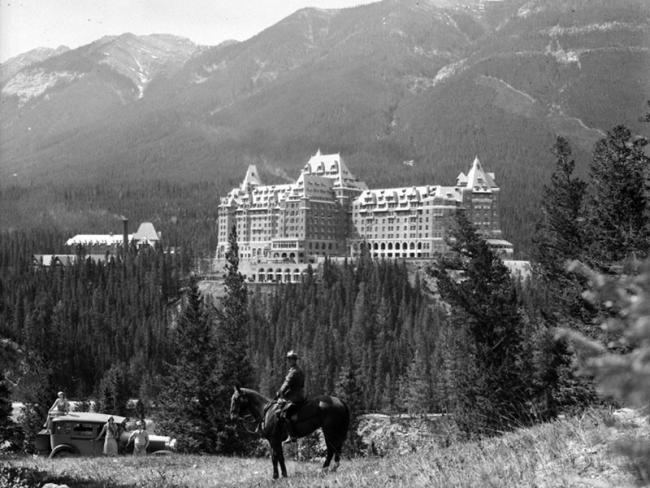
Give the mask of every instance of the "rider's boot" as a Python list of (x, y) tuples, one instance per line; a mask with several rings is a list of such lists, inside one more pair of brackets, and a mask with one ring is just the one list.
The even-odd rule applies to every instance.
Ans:
[(287, 428), (289, 434), (288, 438), (282, 443), (293, 443), (297, 441), (298, 437), (294, 434), (292, 422), (289, 418), (286, 418), (285, 420)]

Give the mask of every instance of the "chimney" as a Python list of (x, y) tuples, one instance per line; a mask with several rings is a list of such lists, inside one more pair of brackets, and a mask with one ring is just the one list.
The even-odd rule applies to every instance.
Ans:
[(123, 253), (125, 257), (127, 253), (129, 248), (128, 226), (128, 220), (127, 218), (123, 216), (122, 218), (123, 224)]

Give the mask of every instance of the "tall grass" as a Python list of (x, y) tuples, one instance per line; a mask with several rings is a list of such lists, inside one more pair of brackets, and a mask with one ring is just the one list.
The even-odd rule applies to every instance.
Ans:
[(246, 459), (211, 456), (191, 456), (175, 455), (164, 457), (83, 458), (55, 460), (28, 457), (5, 459), (6, 464), (13, 467), (25, 467), (40, 473), (40, 482), (66, 483), (71, 487), (94, 488), (143, 487), (279, 487), (417, 487), (497, 487), (501, 488), (540, 487), (634, 487), (638, 481), (628, 460), (608, 449), (609, 442), (637, 433), (635, 429), (601, 412), (591, 412), (582, 416), (553, 422), (479, 441), (452, 444), (448, 449), (432, 443), (419, 446), (416, 451), (406, 455), (397, 454), (380, 457), (343, 460), (337, 473), (322, 473), (318, 462), (288, 461), (289, 478), (271, 482), (271, 461), (265, 458)]

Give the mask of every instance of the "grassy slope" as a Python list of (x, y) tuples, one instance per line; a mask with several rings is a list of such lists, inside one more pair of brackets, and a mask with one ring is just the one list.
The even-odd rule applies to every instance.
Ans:
[[(298, 487), (501, 487), (632, 487), (640, 485), (639, 470), (627, 459), (612, 451), (613, 443), (625, 437), (649, 437), (650, 426), (622, 422), (607, 415), (591, 413), (578, 418), (557, 421), (478, 442), (459, 443), (447, 448), (423, 446), (414, 453), (398, 453), (382, 458), (365, 458), (343, 461), (337, 473), (321, 474), (318, 463), (288, 461), (289, 478), (276, 482), (270, 481), (271, 465), (269, 459), (248, 459), (205, 456), (183, 456), (105, 459), (101, 458), (51, 460), (40, 458), (14, 458), (7, 461), (12, 465), (32, 468), (47, 473), (47, 480), (77, 487), (118, 487), (129, 486), (152, 487), (254, 487), (275, 486)], [(645, 483), (650, 482), (646, 471)]]

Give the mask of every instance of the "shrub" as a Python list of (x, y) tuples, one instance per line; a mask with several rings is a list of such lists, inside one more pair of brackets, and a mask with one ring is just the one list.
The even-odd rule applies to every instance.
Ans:
[[(616, 338), (607, 344), (589, 339), (575, 331), (563, 330), (562, 335), (569, 338), (578, 352), (584, 372), (593, 376), (600, 394), (612, 397), (622, 405), (639, 408), (647, 415), (650, 411), (650, 260), (646, 260), (631, 274), (611, 277), (598, 273), (577, 262), (571, 263), (571, 270), (579, 272), (588, 278), (591, 288), (583, 295), (587, 300), (603, 306), (609, 315), (602, 321), (601, 326), (610, 338)], [(646, 439), (637, 439), (619, 443), (619, 449), (630, 457), (640, 477), (646, 482), (650, 481), (650, 442)]]

